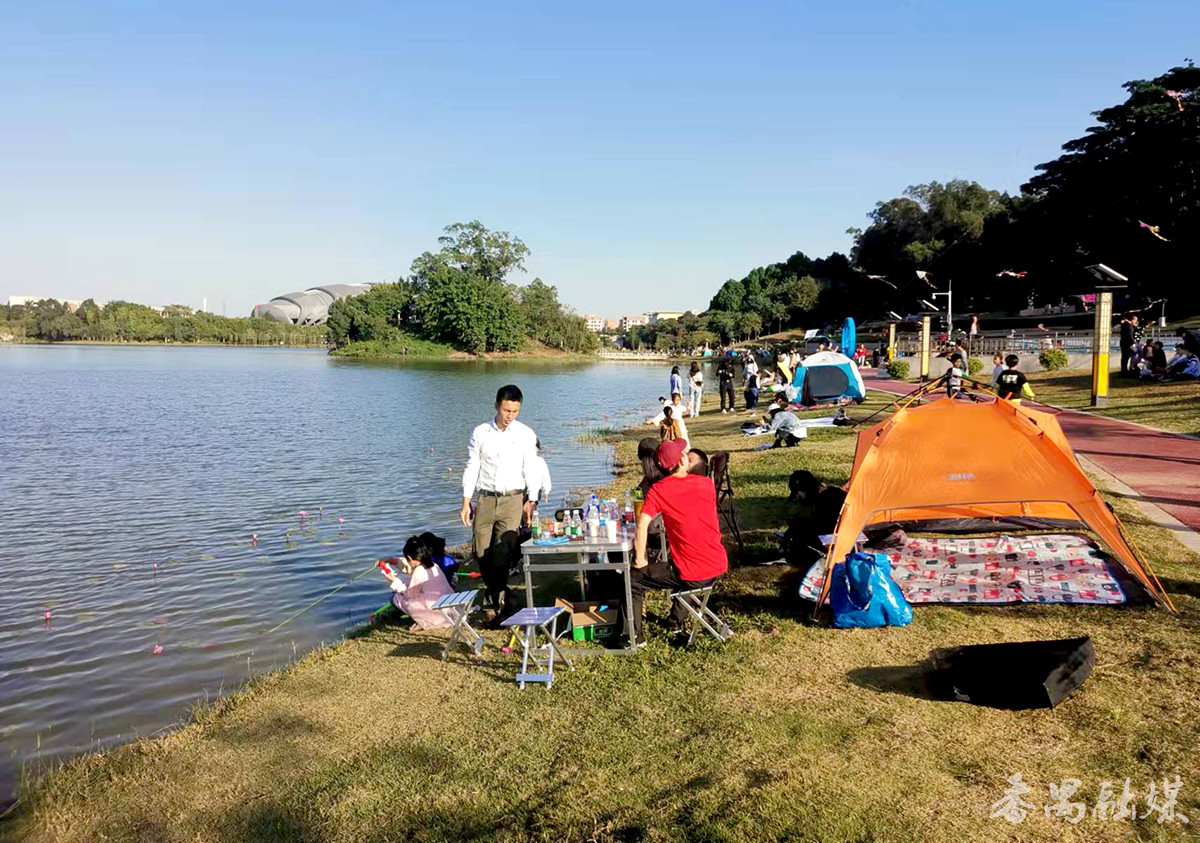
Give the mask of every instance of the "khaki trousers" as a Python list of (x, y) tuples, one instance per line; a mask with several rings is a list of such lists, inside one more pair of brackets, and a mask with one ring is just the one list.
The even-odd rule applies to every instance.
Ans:
[(504, 614), (510, 614), (516, 609), (512, 594), (507, 585), (510, 566), (519, 556), (519, 533), (524, 501), (523, 495), (516, 494), (504, 497), (482, 496), (478, 498), (472, 529), (473, 547), (485, 585), (487, 598), (493, 608), (500, 609), (500, 595), (504, 594)]

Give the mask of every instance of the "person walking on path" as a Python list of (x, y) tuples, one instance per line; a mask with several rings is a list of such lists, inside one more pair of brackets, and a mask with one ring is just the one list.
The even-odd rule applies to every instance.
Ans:
[(677, 395), (684, 396), (682, 377), (678, 366), (673, 366), (671, 371), (670, 380), (670, 389), (669, 396)]
[(1119, 342), (1121, 355), (1120, 374), (1124, 376), (1129, 374), (1129, 364), (1133, 356), (1133, 346), (1134, 342), (1133, 331), (1135, 317), (1130, 314), (1124, 314), (1121, 319), (1119, 325)]
[[(668, 475), (650, 487), (636, 525), (635, 558), (631, 572), (632, 613), (635, 644), (642, 644), (642, 608), (645, 591), (657, 589), (703, 588), (711, 584), (728, 571), (728, 557), (722, 540), (717, 511), (716, 490), (710, 477), (689, 473), (686, 443), (679, 439), (662, 442), (655, 451), (656, 463)], [(650, 522), (661, 512), (671, 558), (648, 564), (647, 549)], [(676, 603), (673, 607), (673, 616), (681, 625), (686, 619), (685, 610)]]
[(690, 366), (689, 379), (689, 395), (690, 415), (693, 417), (699, 416), (703, 391), (704, 376), (699, 363), (693, 361)]
[(735, 411), (734, 376), (730, 363), (726, 360), (720, 364), (718, 371), (720, 406), (722, 414)]
[[(463, 497), (459, 516), (463, 525), (471, 527), (473, 548), (484, 582), (488, 599), (500, 618), (516, 612), (513, 592), (507, 586), (509, 566), (519, 553), (519, 533), (522, 521), (531, 517), (538, 491), (536, 434), (517, 419), (524, 398), (517, 385), (505, 385), (497, 391), (494, 418), (474, 428), (468, 442), (468, 459), (463, 476)], [(471, 501), (477, 495), (478, 501), (473, 518), (471, 512)]]

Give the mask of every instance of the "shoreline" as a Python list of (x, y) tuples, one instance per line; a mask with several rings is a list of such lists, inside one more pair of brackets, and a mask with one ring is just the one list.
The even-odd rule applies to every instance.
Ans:
[[(786, 566), (741, 566), (725, 576), (713, 604), (738, 634), (724, 646), (706, 640), (683, 650), (651, 623), (648, 648), (634, 658), (582, 659), (550, 689), (518, 690), (512, 680), (518, 657), (498, 655), (506, 635), (488, 631), (487, 658), (440, 657), (441, 633), (421, 633), (385, 620), (359, 626), (343, 638), (195, 710), (171, 733), (76, 757), (26, 783), (7, 823), (30, 840), (128, 839), (152, 828), (165, 840), (426, 839), (617, 840), (628, 827), (648, 839), (676, 839), (681, 829), (708, 829), (707, 837), (750, 843), (764, 830), (798, 839), (985, 840), (1000, 829), (985, 819), (1007, 776), (1020, 769), (1038, 786), (1071, 774), (1093, 788), (1115, 765), (1137, 778), (1143, 796), (1147, 778), (1177, 771), (1187, 780), (1200, 774), (1200, 764), (1180, 754), (1200, 738), (1200, 720), (1169, 722), (1141, 716), (1147, 705), (1191, 706), (1200, 691), (1198, 671), (1178, 668), (1194, 650), (1200, 583), (1193, 556), (1119, 497), (1113, 505), (1174, 587), (1182, 616), (1089, 606), (999, 607), (921, 606), (909, 628), (850, 632), (814, 624), (791, 596), (794, 571)], [(1106, 660), (1084, 689), (1054, 712), (1006, 712), (924, 699), (854, 681), (859, 673), (919, 660), (936, 646), (1089, 634)], [(852, 430), (817, 429), (797, 448), (755, 451), (737, 429), (744, 416), (715, 413), (708, 393), (705, 414), (688, 422), (697, 447), (727, 451), (749, 559), (769, 558), (776, 529), (788, 516), (787, 476), (802, 466), (825, 482), (845, 482), (853, 449)], [(639, 424), (605, 433), (617, 473), (604, 488), (620, 494), (640, 476), (635, 446), (654, 429)], [(1055, 839), (1061, 824), (1031, 818), (1034, 839)], [(1154, 662), (1143, 660), (1147, 619), (1156, 624)], [(877, 394), (853, 413), (861, 418), (888, 402)], [(1046, 728), (1058, 736), (1058, 753), (1045, 757)], [(398, 775), (417, 802), (395, 800)], [(1180, 794), (1184, 814), (1197, 807), (1196, 794)], [(1106, 824), (1093, 824), (1094, 839), (1110, 841)]]

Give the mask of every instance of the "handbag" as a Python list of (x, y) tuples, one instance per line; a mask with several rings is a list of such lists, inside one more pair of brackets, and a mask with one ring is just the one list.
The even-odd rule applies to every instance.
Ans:
[(912, 609), (899, 587), (890, 576), (890, 562), (886, 554), (857, 552), (848, 555), (845, 561), (833, 567), (829, 598), (833, 616), (833, 626), (837, 628), (874, 628), (891, 625), (896, 626), (908, 625), (912, 620)]

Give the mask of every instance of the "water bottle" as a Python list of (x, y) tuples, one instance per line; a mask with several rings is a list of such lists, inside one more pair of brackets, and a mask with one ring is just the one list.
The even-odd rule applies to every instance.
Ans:
[(536, 502), (532, 512), (530, 522), (532, 538), (537, 539), (541, 537), (542, 529)]
[(632, 496), (630, 492), (626, 490), (625, 497), (623, 519), (626, 524), (632, 524), (634, 521), (634, 510), (632, 500)]

